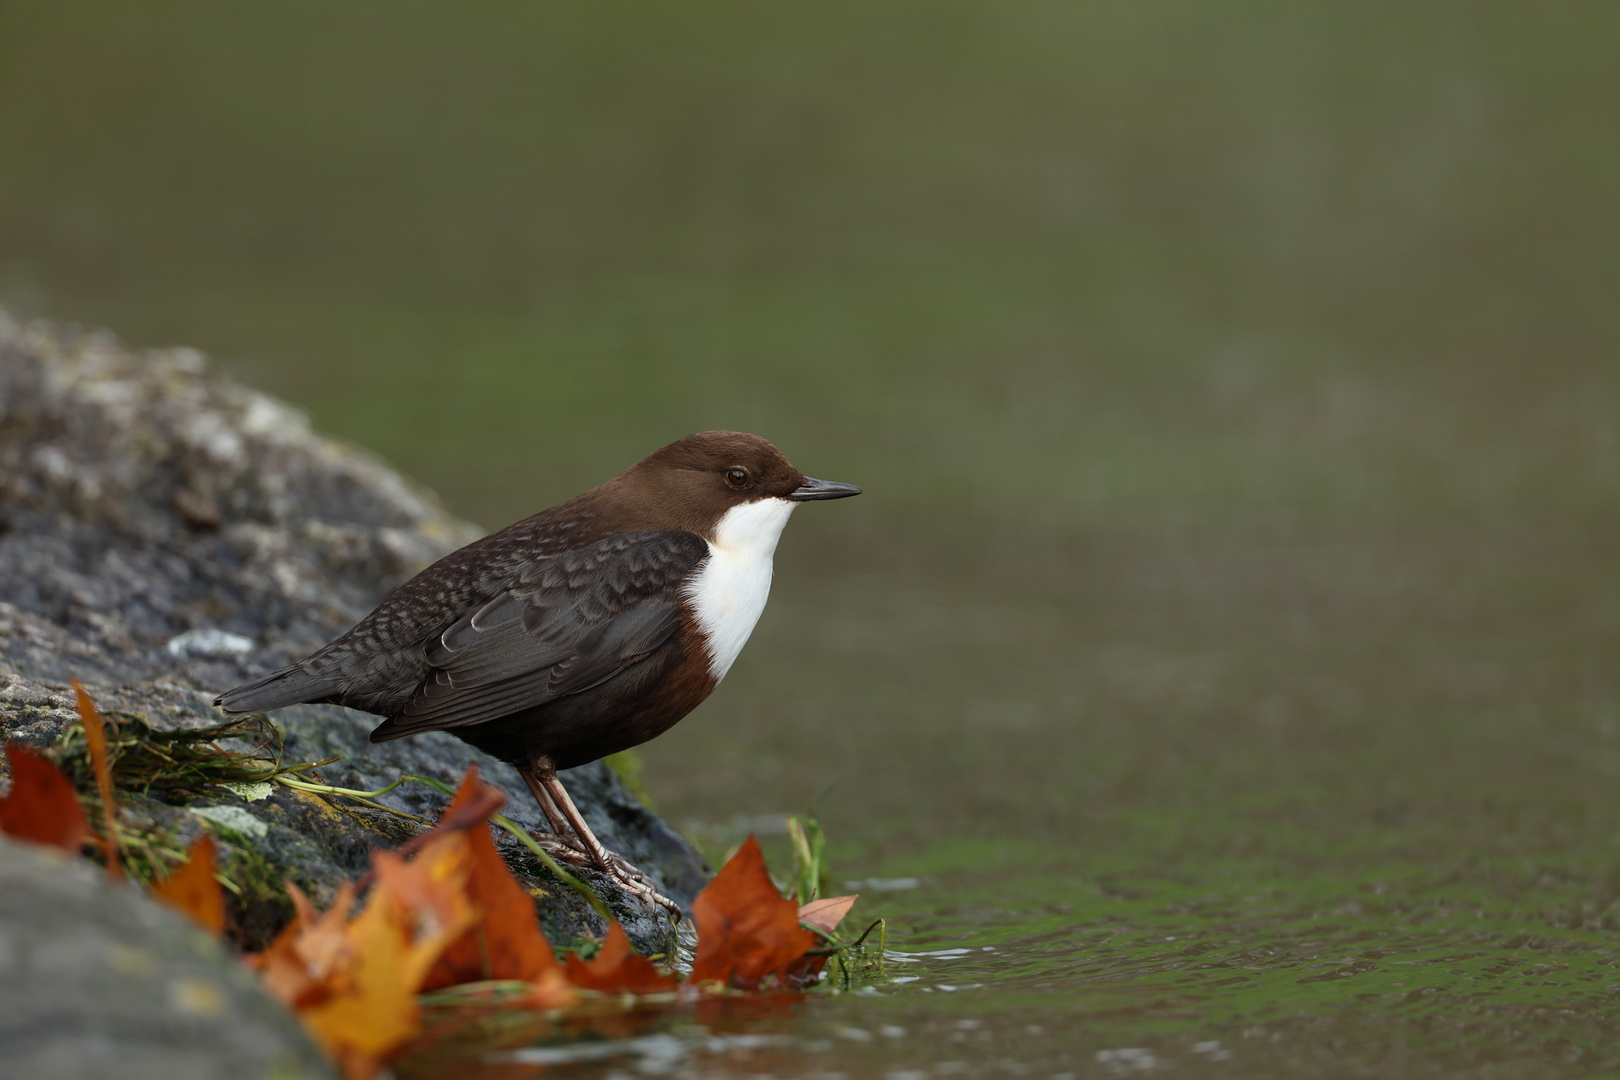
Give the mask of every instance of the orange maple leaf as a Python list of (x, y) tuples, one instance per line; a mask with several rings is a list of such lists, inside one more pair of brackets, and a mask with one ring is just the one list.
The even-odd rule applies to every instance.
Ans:
[(755, 989), (772, 973), (785, 982), (789, 971), (817, 942), (815, 935), (799, 926), (798, 904), (781, 896), (770, 878), (758, 842), (751, 836), (694, 901), (692, 908), (698, 932), (698, 947), (689, 981), (693, 984), (710, 981), (745, 989)]
[(374, 892), (361, 914), (343, 928), (341, 958), (326, 975), (322, 996), (297, 1010), (307, 1030), (345, 1069), (351, 1080), (365, 1080), (374, 1073), (381, 1058), (416, 1034), (420, 1019), (410, 970), (420, 963), (418, 950), (412, 946), (416, 928), (410, 912), (385, 891)]
[(673, 990), (678, 984), (677, 977), (660, 973), (654, 964), (634, 951), (620, 923), (616, 919), (611, 925), (602, 947), (591, 961), (586, 962), (576, 954), (568, 954), (566, 972), (568, 980), (576, 987), (608, 993), (650, 994)]
[(151, 887), (154, 895), (181, 912), (200, 926), (216, 935), (223, 933), (226, 912), (223, 891), (215, 877), (216, 845), (213, 837), (204, 835), (192, 845), (186, 862), (167, 877), (153, 882)]
[(72, 783), (49, 761), (23, 746), (13, 743), (7, 747), (7, 758), (12, 784), (9, 795), (0, 799), (0, 831), (15, 838), (58, 847), (77, 853), (89, 834), (88, 826)]
[(318, 916), (307, 896), (289, 880), (286, 887), (295, 909), (295, 917), (263, 952), (245, 957), (247, 965), (261, 973), (266, 990), (285, 1006), (296, 1011), (327, 996), (324, 980), (336, 957), (346, 946), (343, 930), (347, 926), (356, 895), (354, 885), (346, 884), (339, 889), (332, 907), (325, 913)]
[(410, 930), (413, 966), (406, 969), (413, 994), (417, 991), (444, 950), (477, 922), (478, 914), (469, 900), (467, 887), (473, 864), (468, 833), (451, 833), (438, 837), (408, 861), (393, 853), (374, 851), (372, 863), (377, 874), (377, 886), (368, 902), (368, 909), (381, 893), (399, 908)]
[(376, 1073), (387, 1056), (417, 1033), (421, 1020), (415, 994), (444, 949), (477, 919), (465, 893), (472, 860), (466, 833), (454, 832), (435, 837), (410, 861), (381, 851), (373, 857), (376, 883), (361, 914), (350, 920), (356, 890), (346, 885), (332, 909), (318, 917), (304, 895), (288, 883), (297, 914), (293, 923), (261, 954), (251, 959), (272, 995), (296, 1011), (308, 1031), (342, 1067), (349, 1080), (367, 1080)]
[[(537, 980), (561, 968), (538, 923), (533, 900), (511, 872), (488, 831), (488, 811), (464, 830), (470, 863), (465, 895), (479, 914), (479, 922), (447, 947), (421, 985), (424, 991), (485, 979)], [(476, 765), (468, 770), (456, 795), (441, 820), (456, 820), (466, 807), (499, 806), (487, 793), (494, 790), (480, 781)]]

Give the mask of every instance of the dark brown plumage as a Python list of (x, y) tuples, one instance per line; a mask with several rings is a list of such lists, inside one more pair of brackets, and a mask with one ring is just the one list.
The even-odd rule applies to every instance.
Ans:
[(374, 742), (442, 729), (520, 768), (558, 832), (565, 818), (594, 862), (607, 860), (557, 787), (546, 802), (556, 772), (639, 744), (665, 731), (709, 696), (750, 631), (765, 598), (776, 537), (796, 502), (856, 495), (858, 488), (806, 478), (765, 439), (736, 432), (706, 432), (671, 443), (597, 488), (455, 551), (402, 585), (354, 628), (307, 658), (219, 696), (215, 702), (229, 713), (264, 711), (304, 702), (336, 703), (387, 718), (371, 733)]

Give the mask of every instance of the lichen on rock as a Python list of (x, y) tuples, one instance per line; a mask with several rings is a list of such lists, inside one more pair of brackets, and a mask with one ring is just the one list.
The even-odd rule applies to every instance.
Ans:
[[(305, 655), (352, 625), (399, 583), (480, 532), (444, 511), (434, 496), (363, 451), (317, 433), (297, 409), (212, 373), (202, 355), (186, 348), (132, 354), (108, 334), (17, 322), (0, 313), (0, 737), (49, 746), (75, 718), (67, 680), (77, 676), (105, 709), (128, 712), (163, 730), (216, 723), (211, 696)], [(320, 901), (365, 869), (371, 848), (395, 846), (418, 826), (378, 810), (283, 788), (256, 800), (224, 786), (171, 803), (149, 796), (131, 809), (180, 838), (206, 828), (226, 841), (228, 866), (265, 894), (289, 877)], [(376, 719), (333, 706), (300, 706), (275, 713), (287, 760), (342, 759), (320, 770), (324, 782), (358, 790), (378, 790), (408, 772), (455, 783), (471, 762), (512, 797), (503, 812), (531, 830), (546, 828), (515, 771), (441, 732), (375, 746), (366, 737)], [(687, 904), (708, 871), (694, 849), (638, 801), (606, 765), (596, 763), (566, 774), (568, 787), (602, 841), (656, 878), (661, 892)], [(501, 846), (533, 895), (547, 932), (562, 940), (603, 932), (598, 916), (508, 837)], [(667, 926), (601, 874), (583, 875), (619, 915), (639, 949), (660, 953), (670, 946)], [(428, 787), (405, 785), (378, 801), (431, 820), (448, 801)], [(274, 897), (261, 895), (246, 928), (250, 942), (274, 928)]]

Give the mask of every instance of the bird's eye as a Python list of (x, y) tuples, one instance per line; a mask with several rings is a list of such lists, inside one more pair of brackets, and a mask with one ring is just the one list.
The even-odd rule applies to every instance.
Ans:
[(746, 471), (740, 468), (733, 468), (726, 471), (726, 480), (731, 487), (740, 489), (746, 485), (748, 481), (748, 475)]

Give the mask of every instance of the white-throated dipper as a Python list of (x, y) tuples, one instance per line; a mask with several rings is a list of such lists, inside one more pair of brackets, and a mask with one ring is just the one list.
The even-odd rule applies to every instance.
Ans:
[(856, 486), (805, 477), (765, 438), (716, 430), (679, 439), (590, 491), (450, 553), (402, 585), (354, 627), (313, 655), (214, 699), (228, 713), (261, 712), (300, 703), (331, 703), (387, 717), (369, 736), (374, 743), (441, 729), (517, 767), (552, 827), (553, 856), (604, 870), (647, 901), (678, 911), (639, 871), (599, 844), (555, 773), (637, 745), (664, 732), (710, 695), (737, 657), (766, 605), (778, 538), (797, 503), (859, 495)]

